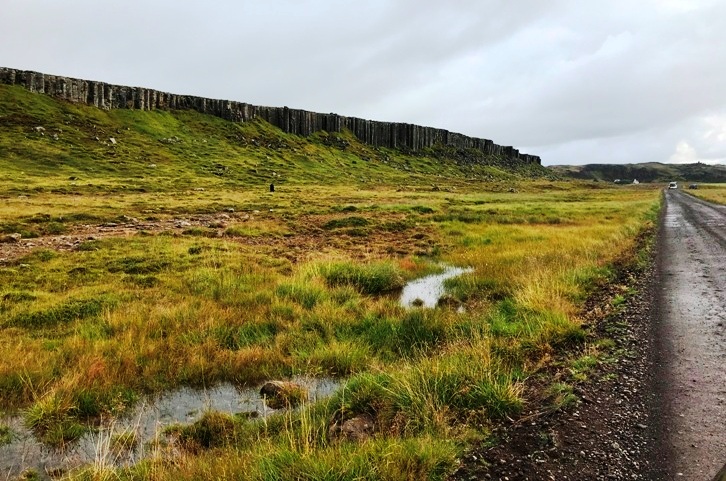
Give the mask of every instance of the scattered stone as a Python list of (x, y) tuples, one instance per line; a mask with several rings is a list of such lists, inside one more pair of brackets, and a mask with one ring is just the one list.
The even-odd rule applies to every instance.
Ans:
[(112, 145), (116, 145), (117, 143), (116, 139), (114, 137), (110, 137), (109, 140), (109, 141)]
[(36, 126), (34, 129), (36, 132), (41, 133), (45, 131), (45, 128), (41, 126)]
[(235, 211), (235, 209), (231, 207), (227, 207), (229, 208), (225, 208), (225, 212), (232, 213), (236, 212)]
[(366, 440), (373, 436), (375, 432), (375, 420), (370, 414), (363, 414), (341, 422), (337, 422), (331, 425), (328, 431), (329, 438), (333, 441), (342, 440), (361, 442)]

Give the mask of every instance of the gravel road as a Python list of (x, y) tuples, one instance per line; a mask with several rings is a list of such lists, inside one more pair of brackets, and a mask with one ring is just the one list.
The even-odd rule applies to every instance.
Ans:
[(698, 481), (711, 480), (726, 462), (726, 206), (719, 206), (702, 201), (683, 192), (667, 190), (665, 220), (660, 232), (660, 252), (658, 265), (660, 285), (656, 303), (656, 330), (660, 345), (656, 355), (657, 384), (656, 389), (660, 403), (661, 426), (665, 429), (665, 445), (661, 447), (661, 456), (669, 461), (661, 478)]

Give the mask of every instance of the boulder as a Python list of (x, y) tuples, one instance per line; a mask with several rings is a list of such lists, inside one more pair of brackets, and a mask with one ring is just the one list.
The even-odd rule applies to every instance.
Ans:
[(5, 243), (16, 243), (20, 241), (22, 237), (21, 234), (17, 233), (14, 233), (0, 237), (0, 242)]
[(375, 432), (375, 419), (369, 414), (363, 414), (349, 419), (333, 423), (330, 427), (328, 433), (330, 440), (334, 441), (341, 440), (360, 442), (364, 441), (372, 437)]

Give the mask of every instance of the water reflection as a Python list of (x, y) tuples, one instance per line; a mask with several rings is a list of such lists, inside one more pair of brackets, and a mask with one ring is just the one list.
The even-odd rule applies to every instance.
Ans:
[[(38, 441), (30, 430), (25, 427), (20, 416), (1, 418), (0, 423), (9, 426), (12, 432), (12, 443), (0, 447), (0, 480), (14, 479), (27, 469), (34, 469), (42, 476), (62, 474), (70, 469), (89, 464), (112, 466), (130, 465), (149, 455), (155, 448), (150, 442), (163, 438), (163, 429), (176, 423), (189, 424), (199, 419), (204, 412), (212, 410), (233, 414), (243, 413), (250, 417), (263, 417), (276, 412), (265, 405), (259, 393), (259, 388), (238, 388), (230, 384), (223, 384), (204, 390), (181, 388), (141, 402), (127, 416), (103, 421), (101, 427), (85, 435), (78, 441), (63, 449), (51, 448)], [(336, 391), (343, 381), (330, 378), (297, 377), (290, 380), (307, 388), (310, 402), (326, 398)], [(119, 451), (113, 448), (111, 440), (122, 433), (133, 433), (137, 442), (130, 449)]]
[(432, 308), (436, 307), (439, 300), (445, 293), (444, 282), (448, 279), (453, 278), (466, 273), (473, 272), (473, 268), (467, 268), (447, 266), (442, 273), (431, 275), (409, 282), (404, 288), (400, 298), (400, 303), (405, 307), (414, 307), (418, 306)]

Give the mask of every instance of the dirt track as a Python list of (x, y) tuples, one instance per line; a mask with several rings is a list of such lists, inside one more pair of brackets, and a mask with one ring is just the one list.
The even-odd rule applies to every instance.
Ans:
[(656, 330), (660, 345), (656, 355), (658, 384), (655, 389), (661, 402), (660, 419), (665, 432), (661, 455), (670, 461), (661, 479), (681, 479), (685, 481), (711, 480), (726, 462), (726, 207), (713, 205), (679, 191), (668, 191), (664, 224), (661, 228), (659, 261), (660, 287), (657, 298)]

